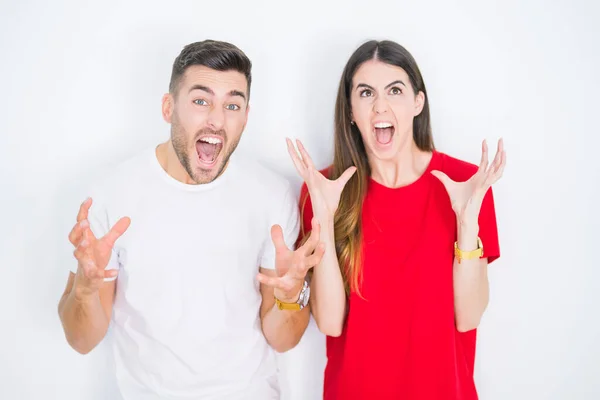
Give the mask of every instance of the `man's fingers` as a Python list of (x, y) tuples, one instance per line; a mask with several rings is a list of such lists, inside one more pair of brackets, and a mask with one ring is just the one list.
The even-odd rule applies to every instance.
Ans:
[(76, 245), (74, 252), (75, 257), (80, 261), (81, 261), (85, 258), (89, 259), (88, 254), (89, 254), (90, 242), (86, 231), (83, 231), (80, 238), (79, 242)]
[(92, 200), (91, 198), (87, 198), (81, 205), (77, 216), (77, 222), (81, 222), (83, 220), (88, 218), (88, 211), (92, 204)]
[(85, 229), (89, 227), (89, 223), (87, 219), (85, 219), (80, 222), (76, 223), (72, 230), (71, 231), (68, 236), (69, 240), (74, 246), (78, 246), (80, 241), (82, 240), (83, 233)]
[(130, 225), (131, 221), (129, 217), (123, 217), (118, 221), (102, 239), (104, 245), (105, 245), (112, 249), (116, 241), (119, 237), (123, 235)]
[(104, 280), (105, 279), (108, 279), (116, 277), (118, 274), (118, 270), (116, 269), (110, 269), (108, 270), (104, 270), (102, 271)]
[(77, 262), (83, 263), (86, 253), (85, 254), (85, 249), (80, 246), (77, 246), (73, 252), (74, 257), (79, 261)]
[(312, 227), (310, 235), (308, 239), (298, 250), (300, 250), (301, 254), (306, 255), (313, 253), (320, 240), (320, 225), (317, 219), (313, 218), (311, 221), (311, 225)]
[(322, 242), (320, 242), (317, 247), (314, 253), (305, 259), (305, 264), (307, 268), (312, 268), (318, 265), (321, 261), (325, 252), (325, 244)]
[(97, 273), (97, 268), (95, 264), (88, 254), (89, 249), (89, 245), (84, 238), (80, 245), (74, 250), (74, 255), (82, 269), (86, 277), (92, 279), (96, 277)]
[(114, 269), (99, 269), (97, 270), (96, 271), (96, 275), (98, 279), (103, 279), (112, 278), (117, 276), (118, 271)]
[(284, 238), (283, 231), (280, 225), (273, 225), (271, 228), (271, 238), (277, 252), (289, 250), (285, 242)]
[(273, 277), (265, 275), (261, 273), (257, 273), (257, 279), (260, 283), (273, 288), (275, 289), (279, 289), (285, 291), (292, 289), (286, 284), (284, 280), (279, 277)]

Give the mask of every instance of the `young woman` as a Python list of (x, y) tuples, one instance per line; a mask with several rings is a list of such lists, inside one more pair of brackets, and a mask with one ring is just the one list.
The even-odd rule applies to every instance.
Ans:
[(303, 235), (308, 235), (313, 217), (319, 222), (326, 255), (314, 269), (311, 284), (311, 309), (320, 330), (328, 336), (324, 396), (326, 400), (366, 399), (465, 400), (477, 399), (473, 375), (477, 326), (488, 303), (487, 265), (500, 256), (493, 197), (490, 187), (501, 177), (507, 159), (500, 139), (494, 161), (489, 165), (487, 145), (483, 141), (480, 165), (476, 166), (436, 151), (432, 139), (427, 92), (416, 62), (406, 49), (391, 41), (369, 41), (358, 48), (348, 61), (340, 82), (335, 112), (335, 152), (333, 165), (325, 171), (317, 171), (309, 155), (299, 141), (297, 150), (288, 138), (288, 150), (299, 173), (305, 181), (302, 191)]

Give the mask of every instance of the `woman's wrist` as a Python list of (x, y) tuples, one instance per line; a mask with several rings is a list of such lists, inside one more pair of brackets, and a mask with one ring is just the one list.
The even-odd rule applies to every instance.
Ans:
[(334, 216), (329, 213), (319, 213), (317, 212), (314, 216), (317, 220), (320, 225), (321, 229), (321, 241), (330, 240), (334, 240)]
[(465, 220), (458, 219), (457, 224), (457, 244), (459, 249), (465, 251), (469, 251), (476, 250), (478, 246), (477, 240), (479, 233), (479, 226), (477, 221)]

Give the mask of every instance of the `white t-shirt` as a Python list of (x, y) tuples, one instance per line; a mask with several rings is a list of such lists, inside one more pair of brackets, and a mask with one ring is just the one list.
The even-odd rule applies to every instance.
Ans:
[(279, 399), (274, 353), (263, 336), (259, 313), (261, 298), (256, 277), (259, 267), (274, 269), (275, 250), (270, 237), (270, 229), (273, 224), (281, 224), (288, 247), (292, 247), (298, 235), (299, 221), (297, 200), (288, 182), (257, 163), (233, 155), (225, 172), (212, 183), (200, 185), (188, 185), (175, 180), (162, 169), (152, 148), (119, 166), (92, 189), (93, 204), (89, 216), (92, 231), (100, 238), (123, 216), (131, 217), (130, 228), (116, 243), (108, 268), (119, 269), (111, 327), (118, 385), (125, 400), (184, 399)]

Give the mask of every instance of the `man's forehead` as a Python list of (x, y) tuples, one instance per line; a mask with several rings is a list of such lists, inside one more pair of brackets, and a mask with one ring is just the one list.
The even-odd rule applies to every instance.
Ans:
[(182, 88), (187, 91), (196, 86), (204, 86), (213, 90), (216, 94), (219, 92), (229, 92), (233, 90), (241, 91), (246, 94), (247, 90), (247, 80), (245, 75), (236, 70), (220, 71), (204, 66), (195, 65), (187, 68), (184, 75)]

